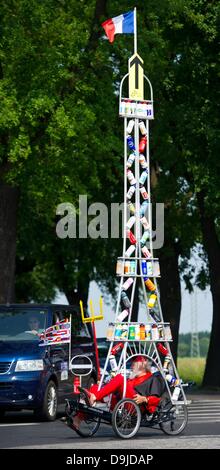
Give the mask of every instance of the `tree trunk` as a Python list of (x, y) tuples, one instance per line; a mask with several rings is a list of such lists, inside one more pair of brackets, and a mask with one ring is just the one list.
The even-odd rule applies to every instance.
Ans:
[(70, 305), (74, 305), (79, 307), (79, 303), (81, 299), (83, 302), (84, 309), (87, 309), (87, 305), (89, 290), (89, 283), (87, 279), (87, 282), (81, 283), (79, 280), (78, 283), (77, 290), (73, 289), (65, 289), (65, 291), (64, 292)]
[(171, 245), (171, 241), (165, 241), (165, 244), (159, 258), (160, 261), (161, 277), (159, 281), (161, 306), (164, 319), (164, 321), (170, 322), (173, 340), (171, 344), (171, 350), (175, 363), (177, 359), (177, 354), (179, 333), (179, 329), (181, 310), (181, 286), (178, 263), (179, 255), (178, 250), (173, 241)]
[(210, 216), (206, 211), (204, 199), (205, 199), (205, 194), (201, 192), (197, 195), (198, 201), (198, 205), (200, 213), (201, 226), (202, 230), (204, 247), (207, 253), (209, 265), (210, 279), (210, 285), (213, 302), (213, 317), (209, 348), (203, 382), (203, 387), (220, 387), (220, 376), (219, 372), (220, 356), (220, 245), (217, 234), (214, 220), (214, 216)]
[(15, 268), (16, 246), (16, 227), (19, 193), (18, 189), (10, 186), (0, 180), (0, 303), (15, 302)]

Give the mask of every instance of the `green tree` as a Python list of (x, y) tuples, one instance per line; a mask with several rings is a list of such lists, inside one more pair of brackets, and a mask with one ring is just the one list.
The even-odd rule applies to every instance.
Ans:
[[(109, 204), (115, 200), (117, 192), (113, 186), (121, 174), (120, 160), (123, 143), (117, 139), (115, 116), (117, 108), (117, 101), (113, 84), (114, 71), (105, 51), (106, 43), (100, 40), (100, 17), (104, 15), (105, 1), (82, 2), (72, 1), (65, 3), (50, 0), (42, 2), (19, 0), (16, 4), (11, 0), (3, 7), (1, 54), (1, 71), (2, 115), (1, 119), (2, 153), (1, 189), (7, 194), (2, 195), (1, 215), (5, 241), (0, 244), (2, 250), (1, 263), (1, 274), (2, 278), (0, 296), (2, 302), (12, 300), (17, 224), (17, 299), (49, 300), (53, 298), (55, 286), (66, 292), (68, 298), (73, 301), (78, 291), (85, 297), (91, 279), (103, 261), (102, 255), (105, 251), (105, 240), (102, 245), (95, 240), (88, 246), (88, 240), (57, 240), (55, 233), (56, 220), (55, 216), (57, 203), (68, 201), (78, 206), (78, 194), (87, 194), (89, 204), (98, 200)], [(9, 190), (14, 199), (10, 203)], [(11, 271), (6, 277), (6, 268)], [(108, 111), (108, 124), (105, 116)]]

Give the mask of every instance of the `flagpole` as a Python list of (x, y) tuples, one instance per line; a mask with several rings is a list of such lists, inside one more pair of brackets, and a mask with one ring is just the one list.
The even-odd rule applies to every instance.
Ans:
[(134, 54), (137, 54), (137, 19), (136, 6), (134, 9)]

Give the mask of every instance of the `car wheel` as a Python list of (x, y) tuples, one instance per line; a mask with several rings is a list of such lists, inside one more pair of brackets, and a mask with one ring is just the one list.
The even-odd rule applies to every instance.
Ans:
[(93, 386), (96, 382), (94, 378), (92, 377), (91, 376), (89, 380), (88, 381), (86, 389), (87, 387), (88, 389)]
[(33, 411), (36, 417), (47, 421), (53, 421), (56, 419), (57, 411), (58, 397), (57, 392), (57, 388), (54, 382), (50, 380), (46, 388), (42, 407)]
[(0, 410), (0, 420), (1, 422), (4, 418), (5, 414), (5, 410)]

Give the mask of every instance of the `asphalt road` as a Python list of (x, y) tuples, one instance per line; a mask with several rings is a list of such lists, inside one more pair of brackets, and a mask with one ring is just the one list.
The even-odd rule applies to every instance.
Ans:
[(99, 449), (103, 448), (108, 449), (178, 449), (220, 449), (220, 397), (194, 397), (192, 403), (189, 407), (189, 420), (188, 425), (183, 434), (176, 437), (166, 436), (160, 430), (146, 429), (141, 428), (135, 438), (128, 440), (122, 440), (117, 438), (112, 430), (111, 426), (101, 425), (96, 435), (92, 438), (84, 439), (79, 437), (70, 429), (58, 419), (52, 423), (34, 421), (32, 412), (7, 413), (4, 419), (0, 424), (0, 448), (5, 449), (10, 449), (14, 448), (21, 449), (35, 448), (50, 449), (86, 449)]

